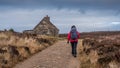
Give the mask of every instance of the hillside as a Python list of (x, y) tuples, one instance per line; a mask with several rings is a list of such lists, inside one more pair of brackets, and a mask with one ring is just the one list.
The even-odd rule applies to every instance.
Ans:
[[(65, 34), (61, 37), (60, 38), (58, 42), (55, 42), (59, 39), (53, 37), (47, 36), (38, 35), (32, 34), (26, 34), (10, 32), (0, 32), (0, 64), (1, 68), (12, 68), (10, 67), (19, 68), (58, 68), (119, 68), (120, 66), (120, 35), (118, 30), (118, 32), (114, 31), (116, 32), (95, 32), (85, 33), (81, 33), (81, 38), (78, 43), (77, 53), (78, 51), (77, 58), (76, 58), (71, 55), (71, 48), (70, 44), (67, 44), (67, 40), (63, 40), (66, 38)], [(49, 47), (50, 46), (52, 47)], [(19, 62), (21, 63), (18, 63)]]
[(17, 63), (22, 61), (26, 59), (32, 55), (36, 53), (41, 51), (50, 46), (57, 41), (57, 39), (53, 37), (44, 36), (40, 35), (26, 34), (19, 33), (15, 32), (5, 31), (1, 31), (0, 34), (0, 68), (10, 68), (16, 64)]

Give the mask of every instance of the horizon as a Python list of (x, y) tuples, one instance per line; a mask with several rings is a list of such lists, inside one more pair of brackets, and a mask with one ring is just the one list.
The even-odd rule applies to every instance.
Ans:
[[(104, 31), (92, 31), (80, 32), (81, 33), (86, 33), (99, 32), (120, 32), (120, 30), (113, 30), (107, 31), (108, 30)], [(0, 30), (1, 31), (10, 31), (8, 30), (13, 29), (13, 31), (19, 33), (23, 33), (24, 30), (21, 32), (16, 31), (12, 28), (8, 29)], [(68, 34), (69, 32), (65, 33), (58, 33), (61, 34)]]
[(50, 17), (50, 21), (61, 31), (58, 33), (67, 33), (69, 32), (72, 25), (76, 25), (78, 31), (80, 32), (84, 32), (101, 31), (119, 31), (120, 29), (120, 7), (119, 9), (120, 3), (119, 5), (120, 1), (118, 0), (82, 0), (78, 1), (80, 0), (50, 0), (52, 1), (46, 0), (26, 0), (22, 1), (16, 0), (0, 0), (0, 30), (8, 29), (13, 28), (15, 31), (20, 32), (24, 31), (25, 30), (30, 30), (34, 28), (42, 19), (44, 17), (47, 15)]

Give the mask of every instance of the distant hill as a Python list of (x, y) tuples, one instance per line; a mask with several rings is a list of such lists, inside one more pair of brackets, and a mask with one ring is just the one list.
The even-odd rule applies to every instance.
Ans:
[[(103, 36), (116, 35), (120, 34), (120, 31), (97, 31), (93, 32), (84, 32), (80, 33), (80, 37), (82, 38), (94, 36)], [(67, 34), (59, 34), (59, 37), (67, 37)]]

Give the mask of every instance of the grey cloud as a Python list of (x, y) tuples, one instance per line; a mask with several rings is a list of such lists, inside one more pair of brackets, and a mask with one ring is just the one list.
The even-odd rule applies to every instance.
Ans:
[(117, 9), (115, 10), (119, 9), (120, 3), (119, 5), (120, 1), (120, 0), (0, 0), (0, 5), (3, 6), (7, 6), (20, 7), (25, 8), (25, 7), (29, 8), (33, 7), (34, 8), (44, 7), (45, 8), (52, 8), (52, 7), (60, 9), (63, 8), (75, 9), (73, 8), (80, 9)]
[[(17, 30), (17, 31), (21, 31), (26, 29), (30, 29), (34, 27), (42, 18), (43, 17), (47, 14), (51, 17), (51, 21), (61, 30), (60, 33), (65, 33), (69, 31), (69, 29), (73, 23), (78, 26), (78, 29), (81, 33), (81, 31), (85, 31), (102, 30), (106, 30), (111, 29), (111, 31), (114, 27), (114, 30), (120, 29), (120, 26), (113, 25), (109, 25), (110, 22), (120, 22), (120, 7), (119, 9), (120, 3), (119, 5), (120, 1), (118, 0), (0, 0), (0, 13), (1, 17), (0, 19), (2, 23), (1, 25), (0, 23), (0, 29), (15, 27), (13, 28)], [(32, 25), (27, 25), (30, 24)], [(27, 26), (22, 26), (25, 25)], [(19, 9), (16, 9), (17, 8)], [(54, 9), (51, 9), (52, 8)], [(16, 25), (13, 25), (14, 24)], [(23, 25), (20, 25), (21, 24)], [(17, 26), (18, 25), (20, 26)]]
[(118, 16), (120, 15), (120, 10), (118, 10), (115, 15)]

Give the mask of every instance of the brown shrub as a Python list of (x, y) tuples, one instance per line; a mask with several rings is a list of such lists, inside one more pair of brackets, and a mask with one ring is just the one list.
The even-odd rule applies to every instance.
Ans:
[(57, 39), (53, 37), (46, 36), (36, 35), (30, 34), (26, 34), (11, 32), (5, 31), (7, 32), (0, 32), (0, 68), (10, 68), (16, 64), (17, 63), (21, 61), (22, 61), (27, 58), (33, 54), (34, 54), (46, 48), (56, 42)]
[[(119, 68), (120, 64), (119, 66), (120, 62), (120, 38), (119, 40), (120, 36), (120, 35), (118, 36), (119, 35), (115, 36), (116, 35), (112, 36), (104, 36), (103, 38), (103, 36), (96, 38), (97, 37), (93, 38), (89, 39), (91, 38), (85, 38), (82, 43), (84, 44), (82, 44), (83, 46), (83, 52), (88, 55), (86, 56), (89, 57), (90, 63), (87, 65), (91, 66), (92, 62), (93, 63), (97, 65), (98, 63), (98, 67), (97, 68), (100, 66), (100, 68), (107, 68), (112, 67), (110, 64), (113, 64), (113, 62), (117, 63), (115, 64), (117, 67), (115, 68)], [(114, 67), (116, 66), (113, 66), (113, 68)]]

